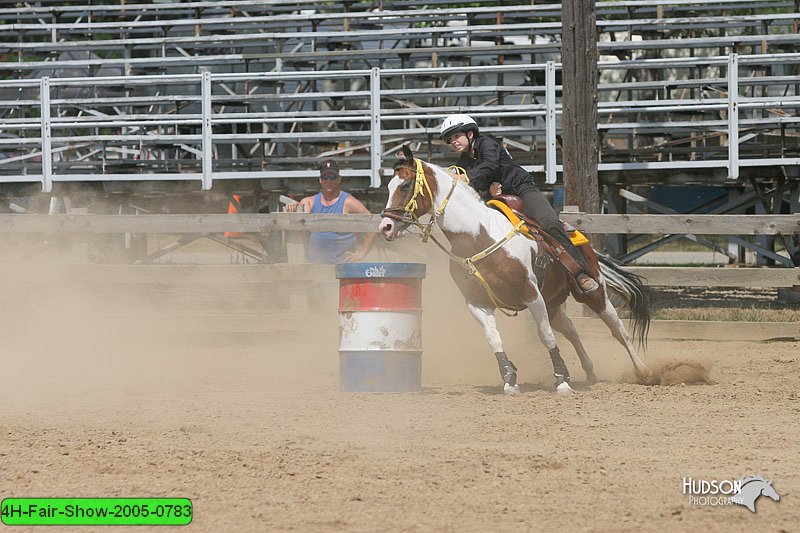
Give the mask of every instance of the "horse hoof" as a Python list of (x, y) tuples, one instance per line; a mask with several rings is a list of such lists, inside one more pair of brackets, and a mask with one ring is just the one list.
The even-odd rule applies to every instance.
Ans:
[(556, 394), (560, 396), (568, 396), (573, 394), (574, 390), (570, 386), (568, 382), (561, 382), (556, 388)]
[(504, 386), (503, 393), (508, 396), (515, 396), (520, 394), (520, 390), (518, 385), (515, 385), (511, 386), (510, 384), (506, 383)]
[(592, 372), (593, 373), (587, 373), (587, 374), (586, 378), (589, 385), (593, 385), (597, 383), (598, 379), (596, 375)]

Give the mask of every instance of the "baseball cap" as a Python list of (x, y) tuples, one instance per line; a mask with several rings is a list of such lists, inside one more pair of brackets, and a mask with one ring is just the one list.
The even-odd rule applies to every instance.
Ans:
[(327, 159), (322, 162), (320, 169), (320, 177), (327, 176), (339, 177), (340, 176), (337, 162), (332, 159)]

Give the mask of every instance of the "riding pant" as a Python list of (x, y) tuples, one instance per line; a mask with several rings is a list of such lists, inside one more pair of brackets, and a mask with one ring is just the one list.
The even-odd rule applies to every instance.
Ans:
[(538, 189), (529, 190), (522, 194), (521, 198), (523, 202), (523, 211), (526, 216), (534, 219), (541, 224), (545, 231), (559, 242), (576, 262), (588, 273), (592, 272), (583, 256), (572, 242), (564, 228), (555, 211), (548, 200)]

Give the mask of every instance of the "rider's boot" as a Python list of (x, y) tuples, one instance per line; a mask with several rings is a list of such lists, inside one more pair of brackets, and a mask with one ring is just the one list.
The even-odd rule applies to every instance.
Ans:
[(548, 228), (548, 233), (556, 239), (561, 244), (564, 249), (583, 271), (575, 274), (576, 282), (583, 293), (591, 293), (599, 288), (599, 284), (592, 276), (588, 274), (591, 270), (582, 254), (572, 242), (560, 223), (558, 227)]
[(517, 384), (517, 368), (508, 358), (506, 352), (496, 352), (495, 355), (496, 356), (500, 372), (502, 378), (504, 383), (504, 393), (511, 395), (519, 394), (519, 388)]
[(599, 288), (598, 282), (591, 277), (585, 273), (580, 273), (576, 278), (577, 283), (581, 290), (585, 293), (591, 293)]

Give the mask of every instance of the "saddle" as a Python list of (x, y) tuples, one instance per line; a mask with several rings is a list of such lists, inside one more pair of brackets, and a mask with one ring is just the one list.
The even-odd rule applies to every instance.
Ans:
[[(496, 209), (506, 216), (512, 224), (517, 225), (520, 221), (524, 222), (519, 231), (523, 235), (530, 239), (537, 241), (546, 256), (556, 261), (568, 272), (572, 275), (573, 279), (580, 274), (585, 273), (593, 277), (597, 278), (598, 273), (585, 271), (554, 237), (548, 234), (538, 222), (526, 216), (522, 211), (523, 207), (522, 201), (518, 196), (508, 195), (500, 195), (486, 202), (488, 206)], [(584, 258), (591, 249), (588, 238), (575, 228), (561, 221), (571, 241), (579, 250)], [(538, 261), (534, 266), (538, 270), (546, 272), (546, 265)], [(537, 272), (537, 277), (543, 282), (544, 275), (539, 276)]]

